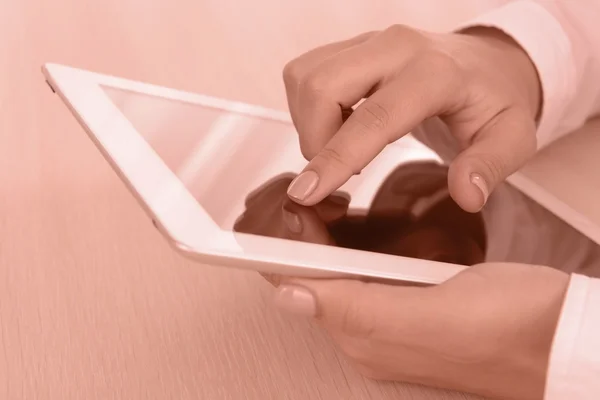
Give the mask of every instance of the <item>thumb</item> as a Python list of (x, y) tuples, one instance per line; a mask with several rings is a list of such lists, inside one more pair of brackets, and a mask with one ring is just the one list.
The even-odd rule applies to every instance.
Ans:
[(529, 116), (517, 110), (508, 110), (503, 113), (477, 134), (470, 146), (456, 157), (450, 166), (448, 174), (448, 183), (451, 196), (460, 207), (469, 212), (477, 212), (484, 206), (489, 196), (497, 185), (519, 169), (536, 153), (536, 128), (534, 120)]
[(355, 280), (295, 279), (281, 284), (277, 289), (275, 296), (275, 304), (284, 311), (303, 316), (316, 318), (328, 329), (344, 333), (349, 336), (366, 338), (375, 335), (379, 332), (386, 333), (398, 325), (408, 329), (412, 326), (417, 326), (430, 302), (424, 294), (425, 287), (406, 287), (364, 282)]

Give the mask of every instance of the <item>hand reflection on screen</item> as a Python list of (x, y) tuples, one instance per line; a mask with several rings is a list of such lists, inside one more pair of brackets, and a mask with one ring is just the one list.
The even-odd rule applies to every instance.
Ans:
[[(470, 213), (461, 209), (449, 195), (447, 187), (447, 167), (431, 161), (416, 161), (400, 165), (391, 172), (382, 184), (375, 195), (368, 213), (367, 224), (370, 228), (373, 240), (368, 250), (386, 254), (464, 265), (473, 265), (485, 261), (486, 237), (485, 226), (481, 213)], [(404, 219), (403, 224), (399, 219)]]
[(341, 194), (335, 193), (312, 207), (302, 206), (289, 200), (286, 191), (294, 176), (279, 177), (254, 192), (246, 199), (246, 210), (234, 225), (234, 231), (240, 232), (381, 253), (465, 265), (473, 265), (484, 261), (486, 242), (485, 227), (481, 215), (464, 212), (447, 194), (447, 168), (432, 162), (415, 162), (401, 165), (390, 174), (379, 188), (366, 215), (352, 215), (348, 213), (349, 200)]
[(335, 241), (329, 232), (331, 225), (345, 217), (348, 209), (349, 199), (341, 194), (333, 194), (314, 206), (308, 207), (299, 205), (288, 198), (286, 190), (294, 177), (285, 177), (277, 178), (253, 193), (246, 200), (246, 212), (235, 222), (234, 231), (244, 233), (248, 233), (272, 237), (296, 240), (319, 244), (336, 245)]

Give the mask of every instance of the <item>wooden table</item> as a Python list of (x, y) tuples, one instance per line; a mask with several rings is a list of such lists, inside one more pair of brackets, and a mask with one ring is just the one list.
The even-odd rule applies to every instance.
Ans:
[(382, 384), (362, 379), (343, 359), (324, 334), (308, 322), (280, 314), (269, 304), (270, 287), (255, 274), (200, 265), (182, 259), (166, 243), (57, 97), (46, 87), (39, 69), (43, 62), (52, 61), (172, 87), (284, 109), (286, 103), (280, 76), (284, 62), (314, 46), (399, 22), (442, 30), (494, 3), (472, 0), (472, 7), (455, 12), (453, 2), (430, 0), (411, 1), (325, 0), (202, 0), (177, 1), (157, 0), (0, 0), (0, 245), (0, 399), (464, 399), (463, 395), (400, 384)]

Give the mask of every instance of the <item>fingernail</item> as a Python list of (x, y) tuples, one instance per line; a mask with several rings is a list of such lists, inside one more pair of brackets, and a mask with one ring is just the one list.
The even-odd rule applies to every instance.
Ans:
[(314, 191), (317, 186), (319, 179), (319, 177), (317, 173), (313, 171), (305, 171), (295, 178), (290, 185), (288, 189), (287, 194), (291, 197), (300, 201), (304, 200)]
[(315, 317), (317, 308), (316, 305), (316, 299), (310, 291), (303, 287), (292, 285), (282, 285), (277, 290), (274, 301), (276, 306), (284, 311), (294, 314), (309, 317)]
[(482, 176), (476, 173), (472, 173), (474, 174), (471, 174), (470, 179), (471, 183), (477, 187), (480, 191), (482, 195), (483, 199), (483, 203), (482, 207), (484, 206), (487, 201), (489, 195), (489, 191), (486, 183)]
[(283, 218), (284, 222), (289, 230), (293, 233), (298, 234), (302, 232), (302, 223), (298, 215), (288, 210), (284, 207), (282, 210), (283, 214)]

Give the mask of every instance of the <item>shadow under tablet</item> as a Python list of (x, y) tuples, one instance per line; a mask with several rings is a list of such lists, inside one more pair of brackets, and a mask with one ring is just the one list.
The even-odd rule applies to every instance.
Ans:
[(294, 175), (281, 175), (266, 183), (248, 196), (245, 202), (245, 211), (234, 224), (234, 232), (267, 236), (380, 253), (469, 266), (483, 262), (512, 262), (550, 266), (570, 273), (576, 272), (592, 276), (600, 276), (600, 247), (550, 212), (508, 184), (499, 185), (481, 212), (472, 214), (462, 210), (450, 197), (447, 188), (447, 167), (430, 160), (400, 164), (384, 181), (375, 195), (368, 210), (354, 210), (349, 207), (350, 199), (343, 193), (334, 193), (315, 206), (307, 207), (298, 205), (289, 199), (286, 192)]

